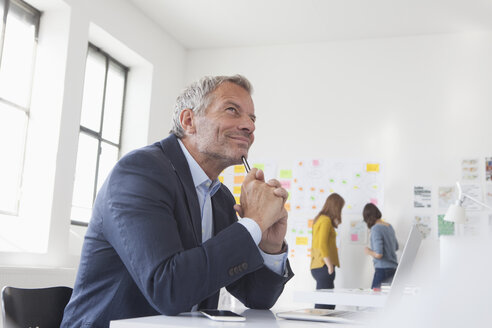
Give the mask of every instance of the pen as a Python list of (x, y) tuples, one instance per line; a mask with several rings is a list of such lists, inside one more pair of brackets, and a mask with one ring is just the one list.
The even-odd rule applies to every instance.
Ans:
[(250, 167), (245, 157), (245, 156), (240, 157), (242, 158), (243, 163), (246, 170), (246, 173), (249, 173), (250, 169)]

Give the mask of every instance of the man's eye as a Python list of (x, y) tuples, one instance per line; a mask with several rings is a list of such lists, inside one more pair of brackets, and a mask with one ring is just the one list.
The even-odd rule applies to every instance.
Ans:
[(226, 109), (226, 110), (234, 112), (237, 112), (237, 109), (233, 107), (230, 107)]

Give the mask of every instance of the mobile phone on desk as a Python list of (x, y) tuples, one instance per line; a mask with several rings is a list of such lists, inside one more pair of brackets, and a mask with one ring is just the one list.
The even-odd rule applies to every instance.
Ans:
[(217, 321), (245, 321), (246, 319), (245, 317), (231, 311), (227, 310), (205, 309), (204, 311), (203, 309), (199, 311), (205, 316), (210, 319)]

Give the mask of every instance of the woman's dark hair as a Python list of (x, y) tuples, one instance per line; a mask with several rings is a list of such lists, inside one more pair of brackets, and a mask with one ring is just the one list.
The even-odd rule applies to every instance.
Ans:
[(375, 205), (371, 203), (367, 203), (364, 208), (363, 211), (363, 218), (367, 225), (369, 229), (376, 223), (376, 221), (382, 217), (382, 215), (380, 211)]
[(344, 199), (337, 193), (331, 193), (327, 198), (323, 207), (314, 219), (313, 225), (321, 215), (325, 215), (329, 217), (334, 227), (337, 228), (342, 221), (341, 216), (341, 212), (343, 207), (345, 203)]

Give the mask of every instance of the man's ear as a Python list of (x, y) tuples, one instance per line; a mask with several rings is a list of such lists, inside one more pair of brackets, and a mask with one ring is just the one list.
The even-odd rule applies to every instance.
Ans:
[(187, 135), (188, 134), (194, 134), (196, 131), (195, 123), (194, 118), (194, 113), (192, 109), (187, 108), (182, 110), (179, 117), (181, 126)]

